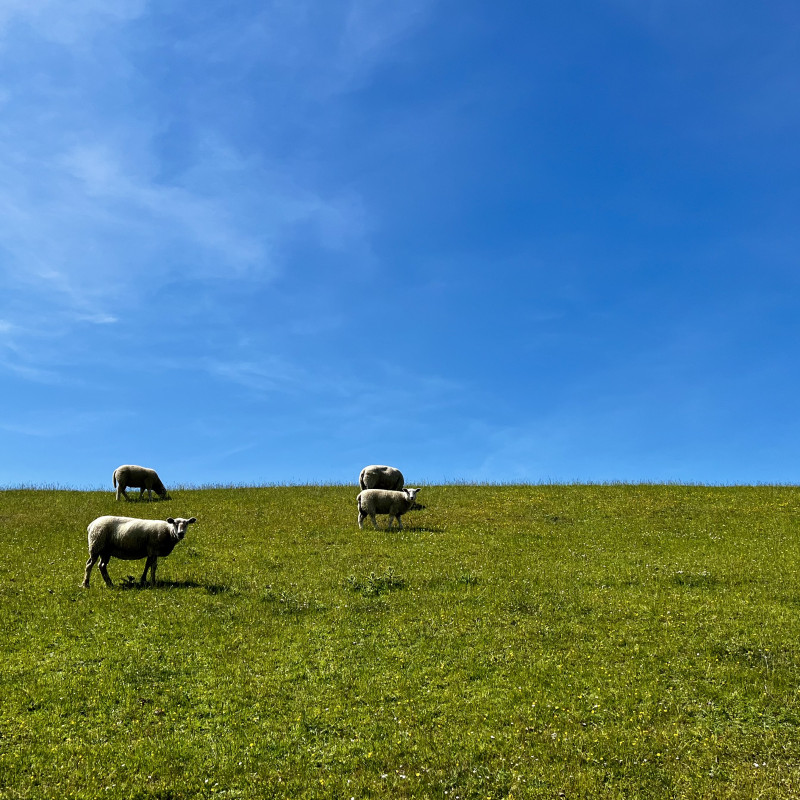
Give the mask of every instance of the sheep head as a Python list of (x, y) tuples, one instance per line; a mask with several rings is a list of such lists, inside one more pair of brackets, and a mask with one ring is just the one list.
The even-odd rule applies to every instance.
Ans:
[(177, 518), (178, 519), (169, 518), (165, 521), (172, 527), (172, 535), (179, 540), (183, 539), (190, 524), (196, 522), (196, 517), (189, 518), (191, 519)]
[(406, 488), (401, 491), (404, 491), (411, 502), (410, 510), (421, 510), (426, 507), (417, 502), (416, 499), (417, 494), (420, 490), (420, 488)]

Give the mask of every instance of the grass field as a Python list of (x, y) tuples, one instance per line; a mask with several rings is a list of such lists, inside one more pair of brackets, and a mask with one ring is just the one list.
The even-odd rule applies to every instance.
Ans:
[[(174, 490), (171, 501), (115, 503), (112, 491), (0, 490), (0, 798), (411, 798), (800, 798), (800, 496), (796, 488), (619, 485), (425, 486), (420, 496), (427, 510), (407, 514), (404, 531), (357, 529), (354, 486)], [(109, 571), (117, 586), (109, 591), (95, 569), (89, 590), (82, 589), (87, 523), (107, 512), (145, 517), (198, 516), (184, 541), (159, 566), (157, 587), (140, 589), (125, 578), (142, 574), (143, 562), (110, 561)]]

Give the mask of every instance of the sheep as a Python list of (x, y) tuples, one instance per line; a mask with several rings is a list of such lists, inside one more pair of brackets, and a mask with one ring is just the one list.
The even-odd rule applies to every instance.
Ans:
[(376, 514), (389, 514), (389, 520), (387, 530), (392, 526), (393, 518), (397, 520), (398, 529), (402, 530), (401, 516), (409, 510), (423, 509), (425, 507), (416, 502), (416, 496), (420, 489), (414, 488), (397, 491), (378, 489), (367, 489), (360, 492), (357, 499), (359, 528), (363, 528), (364, 520), (368, 514), (372, 521), (373, 527), (377, 530)]
[(358, 479), (361, 490), (370, 489), (402, 490), (404, 485), (404, 478), (400, 470), (389, 466), (379, 465), (371, 465), (363, 468)]
[(171, 499), (158, 475), (155, 470), (135, 465), (121, 465), (113, 472), (113, 485), (116, 489), (116, 500), (119, 501), (121, 494), (127, 500), (131, 500), (125, 491), (127, 487), (140, 488), (140, 500), (143, 498), (146, 489), (148, 493), (148, 499), (152, 500), (152, 490), (163, 499)]
[(188, 519), (147, 520), (116, 516), (101, 516), (90, 523), (87, 529), (89, 558), (86, 565), (83, 587), (88, 588), (93, 565), (99, 558), (98, 567), (107, 586), (113, 586), (106, 567), (111, 557), (127, 560), (147, 559), (140, 583), (145, 584), (148, 568), (151, 572), (151, 582), (155, 585), (156, 566), (158, 557), (165, 557), (170, 554), (178, 542), (183, 539), (189, 525), (197, 521), (195, 517)]

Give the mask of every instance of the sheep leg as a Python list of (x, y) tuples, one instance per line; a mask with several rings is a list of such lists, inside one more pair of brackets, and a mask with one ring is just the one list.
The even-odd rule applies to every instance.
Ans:
[(360, 529), (363, 529), (363, 522), (367, 515), (361, 511), (359, 509), (358, 520), (358, 524)]
[(84, 580), (82, 585), (85, 589), (89, 587), (90, 576), (92, 568), (94, 564), (98, 557), (98, 555), (90, 555), (90, 556), (86, 564)]
[(119, 501), (120, 495), (124, 496), (126, 501), (129, 501), (129, 498), (126, 492), (126, 488), (124, 485), (120, 484), (117, 489), (116, 500)]
[(113, 587), (113, 583), (107, 571), (107, 567), (110, 557), (101, 557), (98, 563), (98, 567), (105, 582), (108, 587)]
[(144, 571), (141, 577), (140, 585), (144, 586), (146, 582), (146, 577), (149, 569), (151, 572), (151, 579), (152, 585), (155, 585), (155, 576), (157, 556), (148, 556), (145, 565)]
[(376, 517), (375, 513), (370, 513), (370, 517), (374, 528), (376, 531), (378, 528)]
[(398, 530), (402, 530), (403, 528), (401, 519), (400, 515), (396, 515), (395, 518), (397, 521), (398, 526)]

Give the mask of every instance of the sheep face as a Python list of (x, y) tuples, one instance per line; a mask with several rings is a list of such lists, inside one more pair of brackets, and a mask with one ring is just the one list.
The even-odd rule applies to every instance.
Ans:
[(411, 504), (409, 507), (409, 510), (424, 510), (425, 506), (417, 502), (416, 498), (417, 494), (420, 490), (420, 488), (415, 488), (411, 489), (405, 489), (403, 490), (408, 497)]
[(177, 519), (169, 518), (165, 521), (173, 527), (173, 533), (179, 541), (183, 539), (187, 531), (189, 525), (197, 521), (195, 517), (188, 519), (179, 518)]

